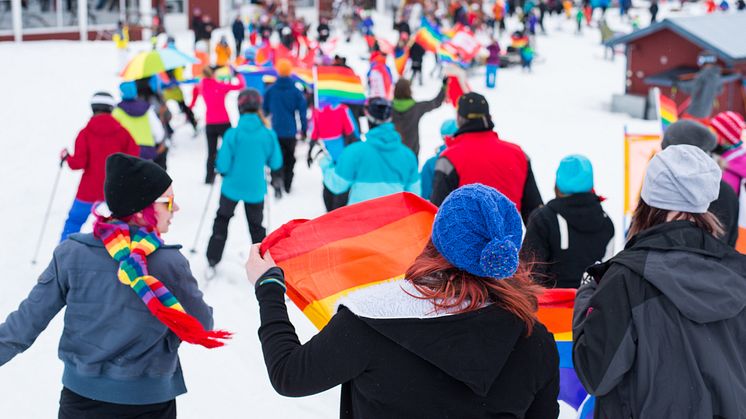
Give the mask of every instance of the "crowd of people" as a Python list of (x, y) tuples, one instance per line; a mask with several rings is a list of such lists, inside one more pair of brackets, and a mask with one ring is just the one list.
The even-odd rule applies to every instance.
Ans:
[[(284, 272), (254, 244), (244, 270), (254, 286), (260, 312), (259, 337), (272, 386), (283, 396), (309, 396), (341, 384), (340, 417), (489, 417), (556, 418), (559, 414), (560, 361), (553, 337), (535, 315), (544, 288), (577, 289), (573, 320), (573, 365), (585, 389), (596, 398), (595, 417), (737, 418), (746, 416), (746, 355), (742, 349), (746, 327), (746, 256), (737, 252), (739, 200), (746, 174), (745, 123), (742, 115), (728, 110), (701, 122), (684, 118), (665, 129), (661, 151), (651, 159), (621, 252), (613, 247), (618, 233), (594, 188), (593, 163), (578, 153), (561, 158), (554, 179), (537, 179), (525, 150), (499, 135), (486, 96), (463, 88), (466, 79), (457, 71), (448, 71), (433, 99), (415, 101), (411, 84), (422, 80), (422, 51), (412, 56), (409, 77), (395, 77), (377, 40), (371, 40), (366, 104), (317, 103), (312, 90), (294, 77), (294, 62), (286, 57), (271, 61), (275, 81), (253, 80), (233, 68), (236, 58), (225, 39), (215, 46), (216, 63), (202, 66), (189, 107), (181, 89), (183, 76), (172, 70), (163, 77), (122, 82), (119, 101), (106, 91), (94, 94), (90, 102), (93, 115), (75, 140), (74, 151), (61, 150), (59, 163), (84, 172), (56, 250), (27, 299), (0, 326), (0, 366), (28, 348), (63, 306), (66, 310), (59, 354), (64, 363), (59, 418), (176, 418), (176, 397), (187, 392), (177, 352), (181, 341), (217, 349), (231, 332), (213, 329), (212, 313), (180, 248), (162, 240), (179, 208), (166, 163), (172, 130), (164, 103), (174, 100), (197, 135), (202, 120), (206, 145), (205, 185), (221, 184), (219, 202), (205, 256), (212, 272), (222, 260), (231, 218), (242, 201), (252, 244), (265, 239), (264, 210), (270, 192), (277, 199), (292, 193), (298, 142), (309, 143), (305, 164), (322, 172), (320, 190), (327, 211), (399, 192), (415, 193), (438, 207), (428, 244), (400, 280), (358, 290), (343, 297), (331, 322), (306, 344), (301, 344), (287, 315)], [(516, 39), (533, 34), (546, 13), (568, 13), (562, 2), (498, 2), (493, 17), (454, 1), (442, 17), (425, 1), (424, 16), (451, 19), (453, 24), (502, 31), (504, 18), (518, 12), (526, 25)], [(249, 64), (256, 64), (256, 43), (273, 37), (297, 56), (306, 47), (309, 26), (269, 7), (253, 30), (237, 20), (232, 27), (237, 55)], [(454, 118), (440, 121), (442, 144), (433, 156), (420, 149), (420, 118), (449, 101), (455, 106)], [(494, 87), (502, 51), (496, 41), (488, 45), (486, 89)], [(196, 41), (209, 40), (210, 18), (195, 12)], [(408, 39), (410, 9), (397, 14), (399, 36)], [(554, 182), (554, 197), (545, 203), (536, 182)], [(239, 119), (232, 124), (225, 98), (234, 91)], [(332, 36), (328, 22), (320, 21), (317, 41), (323, 43)], [(530, 41), (518, 47), (524, 64), (530, 69)], [(344, 57), (318, 57), (319, 62), (346, 67)], [(363, 13), (358, 26), (369, 37), (373, 22)], [(93, 233), (79, 233), (89, 216), (94, 216)], [(194, 115), (196, 97), (204, 102), (204, 115)]]

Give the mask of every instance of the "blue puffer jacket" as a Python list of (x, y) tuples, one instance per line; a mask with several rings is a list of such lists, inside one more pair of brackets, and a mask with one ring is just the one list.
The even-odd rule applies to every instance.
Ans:
[(328, 157), (322, 160), (321, 164), (324, 175), (324, 183), (330, 191), (338, 195), (350, 189), (349, 204), (355, 203), (399, 192), (405, 191), (420, 194), (420, 185), (417, 161), (413, 152), (402, 143), (401, 137), (396, 130), (393, 123), (387, 123), (370, 130), (366, 135), (366, 141), (354, 143), (345, 148), (335, 166)]
[(294, 81), (287, 77), (280, 77), (264, 94), (263, 110), (265, 115), (271, 115), (271, 121), (272, 127), (279, 138), (294, 138), (298, 131), (296, 119), (296, 111), (300, 120), (301, 128), (301, 133), (305, 134), (307, 130), (307, 103), (301, 91), (296, 88)]
[[(177, 351), (180, 344), (179, 338), (151, 314), (144, 303), (130, 287), (119, 282), (117, 275), (117, 264), (107, 252), (102, 243), (91, 234), (74, 234), (57, 246), (52, 260), (18, 310), (10, 314), (0, 328), (0, 366), (29, 347), (57, 313), (65, 306), (64, 327), (59, 345), (58, 353), (65, 366), (62, 380), (63, 385), (76, 393), (88, 398), (111, 403), (141, 405), (168, 401), (187, 391), (185, 385)], [(150, 273), (163, 282), (191, 316), (195, 317), (208, 331), (213, 326), (212, 309), (204, 302), (196, 281), (191, 274), (188, 262), (179, 251), (180, 246), (164, 245), (147, 258)]]
[(281, 151), (276, 134), (265, 126), (257, 114), (242, 114), (236, 127), (228, 130), (225, 135), (216, 160), (216, 170), (224, 176), (221, 193), (233, 201), (242, 201), (255, 204), (263, 202), (266, 191), (265, 164), (272, 170), (277, 170), (281, 168), (283, 163)]

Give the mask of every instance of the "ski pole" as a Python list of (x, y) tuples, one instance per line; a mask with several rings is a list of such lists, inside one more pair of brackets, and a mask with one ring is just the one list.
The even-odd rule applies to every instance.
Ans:
[(36, 245), (31, 263), (33, 266), (38, 262), (36, 261), (46, 227), (47, 222), (49, 217), (59, 181), (62, 171), (64, 162), (67, 158), (62, 158), (59, 163), (59, 167), (56, 175), (51, 194), (46, 211), (42, 224), (42, 226)]
[(192, 246), (190, 250), (190, 254), (196, 254), (196, 248), (201, 231), (203, 227), (204, 222), (210, 203), (215, 183), (214, 181), (210, 185), (206, 202), (202, 213), (200, 219), (198, 226)]
[[(270, 202), (272, 198), (268, 187), (267, 189), (265, 203), (266, 201), (266, 209), (267, 213), (266, 218), (267, 222), (267, 226), (266, 230), (268, 233), (272, 231), (271, 228), (271, 206)], [(271, 186), (271, 173), (268, 180), (269, 185), (270, 184)]]

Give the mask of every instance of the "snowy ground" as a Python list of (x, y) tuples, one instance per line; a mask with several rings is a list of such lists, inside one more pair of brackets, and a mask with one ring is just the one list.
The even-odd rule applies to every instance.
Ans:
[[(72, 148), (76, 134), (90, 116), (88, 100), (96, 90), (117, 91), (116, 52), (111, 43), (82, 43), (57, 41), (20, 44), (0, 43), (3, 64), (0, 74), (0, 141), (5, 152), (0, 155), (0, 192), (6, 203), (0, 206), (1, 231), (0, 272), (4, 273), (0, 303), (0, 320), (17, 307), (48, 262), (76, 190), (80, 174), (63, 168), (36, 266), (30, 262), (57, 171), (58, 151), (64, 147)], [(485, 91), (482, 69), (469, 80), (473, 88), (488, 96), (498, 133), (505, 139), (520, 144), (530, 157), (544, 201), (553, 197), (554, 170), (563, 156), (579, 152), (589, 157), (595, 166), (596, 191), (609, 198), (604, 205), (621, 231), (623, 184), (623, 126), (630, 118), (609, 112), (611, 94), (624, 92), (624, 57), (604, 61), (598, 29), (587, 29), (581, 37), (574, 33), (574, 22), (554, 17), (547, 20), (548, 35), (538, 37), (536, 65), (531, 75), (517, 69), (503, 70), (498, 74), (498, 88)], [(243, 276), (242, 265), (250, 242), (242, 211), (238, 209), (230, 230), (224, 261), (219, 267), (219, 276), (205, 291), (205, 298), (215, 309), (215, 325), (235, 332), (235, 338), (227, 347), (211, 351), (184, 344), (180, 352), (189, 392), (178, 399), (180, 418), (233, 418), (271, 415), (278, 418), (329, 418), (338, 416), (338, 388), (307, 398), (289, 399), (276, 395), (269, 384), (257, 337), (258, 311), (253, 291)], [(55, 350), (63, 325), (59, 314), (33, 346), (0, 369), (0, 393), (5, 401), (0, 411), (2, 418), (48, 418), (56, 415), (62, 365)], [(206, 266), (203, 254), (218, 201), (217, 187), (210, 198), (207, 221), (201, 232), (196, 255), (189, 252), (210, 188), (203, 184), (206, 149), (204, 137), (193, 138), (190, 128), (177, 116), (175, 144), (169, 156), (169, 171), (174, 179), (176, 198), (181, 208), (165, 240), (171, 243), (181, 243), (199, 281)], [(296, 181), (289, 197), (269, 202), (272, 229), (293, 218), (310, 218), (323, 214), (320, 169), (305, 167), (305, 145), (299, 147)], [(440, 144), (438, 130), (442, 120), (455, 116), (452, 107), (445, 106), (423, 117), (421, 125), (422, 161)], [(355, 39), (351, 45), (340, 45), (339, 52), (347, 57), (362, 75), (367, 65), (362, 59), (363, 40)], [(309, 339), (316, 330), (292, 304), (290, 312), (302, 341)], [(433, 78), (414, 90), (417, 99), (434, 97), (441, 80)], [(611, 11), (612, 27), (619, 15)], [(426, 60), (426, 74), (434, 63)], [(391, 24), (381, 23), (378, 27), (389, 28)]]

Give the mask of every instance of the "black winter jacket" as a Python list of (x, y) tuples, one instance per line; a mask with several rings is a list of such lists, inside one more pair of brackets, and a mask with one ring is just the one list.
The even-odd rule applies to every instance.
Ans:
[(721, 180), (720, 185), (720, 190), (718, 198), (712, 202), (708, 210), (714, 214), (722, 224), (724, 231), (724, 235), (721, 239), (734, 248), (738, 237), (738, 228), (739, 204), (738, 197), (732, 187), (726, 182)]
[[(470, 313), (436, 316), (430, 301), (413, 298), (402, 291), (416, 292), (410, 283), (402, 280), (367, 287), (343, 298), (336, 314), (324, 329), (302, 346), (287, 315), (282, 287), (272, 282), (261, 286), (255, 290), (260, 306), (261, 324), (259, 334), (271, 383), (278, 393), (292, 397), (312, 395), (342, 384), (340, 418), (432, 419), (441, 418), (467, 419), (472, 418), (557, 418), (559, 411), (557, 397), (559, 389), (558, 355), (554, 339), (541, 324), (537, 323), (530, 337), (525, 337), (525, 324), (513, 315), (494, 304)], [(282, 270), (273, 267), (264, 277), (282, 278)]]
[(746, 257), (688, 221), (675, 221), (659, 225), (637, 234), (618, 255), (607, 262), (590, 268), (589, 272), (595, 279), (580, 288), (576, 297), (573, 325), (574, 344), (573, 353), (574, 367), (586, 390), (597, 396), (594, 419), (656, 418), (717, 419), (746, 417), (746, 297)]
[(538, 209), (530, 216), (521, 250), (521, 260), (537, 262), (535, 272), (545, 276), (544, 281), (549, 287), (568, 288), (577, 288), (586, 269), (593, 264), (610, 258), (613, 254), (613, 246), (614, 228), (613, 223), (602, 208), (599, 197), (593, 193), (579, 193), (551, 200), (545, 206)]

